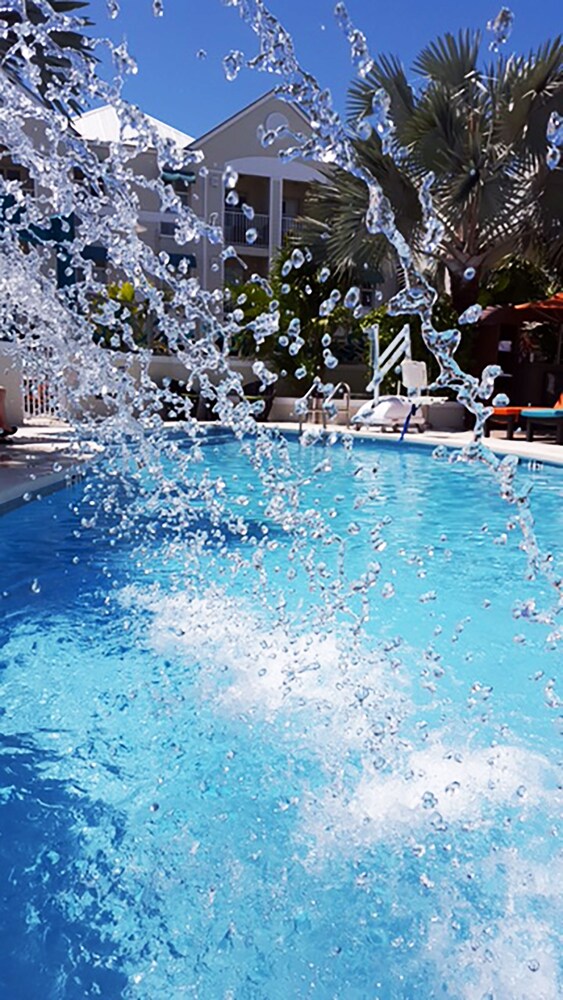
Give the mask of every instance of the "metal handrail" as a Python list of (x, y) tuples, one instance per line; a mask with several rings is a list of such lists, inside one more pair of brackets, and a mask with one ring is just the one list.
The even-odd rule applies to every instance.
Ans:
[(316, 376), (305, 395), (298, 400), (295, 406), (295, 411), (299, 418), (299, 429), (301, 433), (302, 425), (311, 417), (315, 417), (320, 413), (324, 430), (326, 429), (328, 417), (336, 414), (337, 410), (334, 401), (336, 394), (342, 390), (346, 405), (345, 404), (346, 425), (349, 426), (350, 422), (351, 392), (350, 386), (346, 383), (341, 381), (335, 386), (321, 404), (321, 398), (318, 393), (318, 389), (322, 382), (319, 376)]
[(378, 325), (374, 325), (368, 332), (372, 345), (371, 363), (373, 371), (373, 376), (368, 389), (373, 391), (374, 401), (378, 400), (381, 383), (390, 370), (404, 357), (411, 359), (411, 342), (409, 325), (405, 324), (400, 331), (380, 355), (379, 350), (379, 330)]
[(315, 376), (314, 380), (304, 396), (297, 400), (294, 409), (299, 418), (299, 431), (301, 432), (302, 424), (308, 420), (309, 416), (318, 414), (318, 398), (316, 391), (321, 383), (319, 376)]
[(340, 390), (343, 390), (343, 398), (345, 401), (345, 406), (346, 426), (349, 427), (350, 423), (351, 390), (349, 385), (341, 380), (335, 387), (327, 397), (322, 405), (323, 428), (326, 428), (328, 416), (332, 415), (336, 415), (336, 408), (333, 403), (336, 395)]

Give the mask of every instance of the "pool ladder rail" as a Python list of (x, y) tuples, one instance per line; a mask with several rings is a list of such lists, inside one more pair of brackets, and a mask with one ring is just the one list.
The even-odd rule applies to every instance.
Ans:
[(329, 418), (337, 416), (338, 410), (336, 404), (337, 393), (341, 392), (345, 403), (344, 411), (347, 428), (350, 424), (351, 390), (349, 385), (342, 381), (337, 384), (324, 399), (319, 387), (322, 380), (317, 376), (306, 393), (295, 405), (295, 411), (299, 418), (299, 429), (300, 433), (303, 425), (310, 420), (316, 424), (322, 422), (323, 428), (326, 429)]

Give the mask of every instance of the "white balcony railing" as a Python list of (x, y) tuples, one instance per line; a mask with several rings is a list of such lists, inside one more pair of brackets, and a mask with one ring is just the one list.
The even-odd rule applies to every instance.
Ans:
[[(252, 220), (247, 219), (241, 211), (225, 211), (224, 230), (225, 243), (243, 246), (253, 246), (263, 248), (269, 246), (269, 216), (265, 214), (256, 214)], [(256, 230), (258, 235), (254, 241), (247, 240), (246, 235), (249, 230)]]
[(284, 215), (282, 218), (282, 238), (290, 233), (294, 234), (298, 234), (302, 231), (304, 227), (302, 222), (298, 221), (295, 217)]

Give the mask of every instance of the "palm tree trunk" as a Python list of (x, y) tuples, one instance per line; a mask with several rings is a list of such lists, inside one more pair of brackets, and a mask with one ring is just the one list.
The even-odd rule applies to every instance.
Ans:
[(454, 269), (448, 267), (448, 271), (450, 279), (452, 303), (455, 310), (460, 315), (470, 306), (477, 302), (480, 288), (480, 275), (477, 270), (474, 276), (469, 280), (464, 277), (464, 271), (460, 271), (458, 267)]

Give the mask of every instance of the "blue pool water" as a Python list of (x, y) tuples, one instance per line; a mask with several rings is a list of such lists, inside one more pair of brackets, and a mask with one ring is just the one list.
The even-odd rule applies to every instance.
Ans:
[[(255, 468), (230, 440), (207, 444), (197, 470), (216, 482), (225, 510), (218, 525), (195, 509), (192, 537), (147, 523), (131, 534), (116, 532), (114, 514), (101, 511), (96, 478), (13, 511), (0, 520), (2, 735), (0, 799), (0, 917), (2, 936), (0, 996), (25, 1000), (85, 997), (224, 1000), (472, 998), (554, 998), (561, 987), (560, 810), (560, 647), (552, 639), (556, 626), (513, 617), (515, 602), (532, 599), (547, 610), (552, 602), (547, 583), (526, 580), (526, 561), (507, 506), (484, 470), (433, 462), (426, 450), (355, 444), (354, 449), (288, 446), (301, 483), (301, 544), (273, 518)], [(562, 570), (563, 513), (561, 469), (521, 472), (532, 481), (539, 540)], [(247, 520), (245, 539), (235, 527), (238, 515)]]

